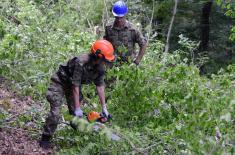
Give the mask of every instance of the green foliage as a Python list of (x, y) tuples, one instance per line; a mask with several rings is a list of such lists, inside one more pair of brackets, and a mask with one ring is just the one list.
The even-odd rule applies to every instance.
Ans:
[(1, 40), (4, 36), (5, 32), (5, 25), (3, 24), (5, 24), (0, 18), (0, 38)]
[[(164, 44), (157, 40), (150, 42), (143, 60), (138, 67), (133, 64), (124, 64), (107, 71), (107, 81), (113, 81), (106, 88), (107, 103), (109, 112), (113, 115), (112, 126), (106, 125), (99, 133), (91, 130), (94, 125), (82, 120), (77, 121), (79, 128), (78, 132), (65, 125), (60, 125), (54, 140), (58, 147), (58, 154), (159, 154), (233, 154), (234, 150), (235, 130), (234, 123), (235, 99), (235, 66), (232, 65), (209, 78), (200, 76), (198, 66), (204, 63), (204, 59), (199, 61), (193, 55), (199, 43), (180, 34), (180, 41), (177, 34), (178, 48), (167, 55), (163, 54)], [(31, 95), (35, 100), (48, 109), (48, 105), (45, 100), (44, 95), (49, 83), (49, 79), (61, 63), (83, 51), (88, 51), (96, 36), (87, 32), (87, 24), (96, 25), (101, 20), (103, 3), (99, 0), (96, 7), (88, 1), (40, 1), (19, 0), (12, 2), (2, 1), (3, 8), (0, 12), (0, 74), (14, 81), (14, 85), (22, 94)], [(84, 105), (84, 111), (96, 110), (100, 111), (99, 101), (94, 86), (83, 86), (84, 95), (93, 108)], [(34, 119), (40, 127), (45, 113), (35, 109), (32, 114), (24, 114), (18, 118), (18, 126), (22, 126)], [(73, 118), (68, 115), (67, 109), (63, 107), (62, 112), (65, 121), (69, 121)], [(121, 141), (113, 141), (110, 133), (115, 133), (121, 137)], [(4, 112), (0, 114), (1, 119), (7, 118), (8, 114)], [(168, 6), (167, 2), (160, 3)], [(217, 135), (221, 132), (221, 137)]]
[[(90, 1), (79, 0), (77, 3), (78, 5), (78, 9), (80, 16), (81, 20), (82, 18), (83, 23), (88, 23), (85, 25), (90, 26), (99, 25), (101, 21), (103, 14), (103, 8), (105, 7), (103, 1), (101, 0), (96, 1), (92, 6)], [(95, 5), (95, 8), (94, 6)]]
[[(55, 10), (57, 10), (57, 5), (52, 9), (48, 8), (46, 15), (31, 1), (21, 0), (16, 2), (16, 5), (20, 11), (15, 10), (14, 14), (21, 23), (21, 24), (17, 26), (13, 23), (9, 23), (8, 27), (4, 29), (7, 33), (2, 40), (0, 44), (0, 58), (4, 61), (1, 61), (1, 68), (0, 73), (3, 75), (8, 76), (17, 81), (17, 87), (24, 89), (26, 94), (33, 93), (35, 97), (39, 97), (39, 94), (43, 94), (46, 89), (45, 85), (47, 85), (50, 76), (58, 67), (58, 65), (75, 55), (90, 48), (90, 45), (96, 37), (81, 30), (69, 27), (72, 22), (70, 18), (62, 16), (58, 20), (51, 20), (51, 18), (57, 16)], [(63, 21), (64, 26), (60, 24)], [(53, 25), (52, 27), (48, 27), (49, 25)]]
[[(218, 6), (219, 5), (224, 11), (225, 9), (225, 15), (230, 17), (234, 19), (235, 17), (235, 2), (234, 2), (231, 0), (225, 1), (221, 0), (217, 0), (216, 2)], [(229, 39), (233, 41), (235, 40), (235, 28), (233, 25), (233, 28), (231, 30), (231, 34)]]

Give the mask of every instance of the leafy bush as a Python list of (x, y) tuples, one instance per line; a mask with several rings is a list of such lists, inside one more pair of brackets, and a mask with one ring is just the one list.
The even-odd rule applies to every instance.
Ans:
[[(235, 130), (234, 126), (235, 90), (234, 86), (235, 76), (235, 67), (231, 66), (208, 78), (199, 75), (197, 63), (192, 63), (193, 58), (186, 60), (184, 55), (191, 52), (197, 44), (181, 36), (181, 48), (167, 55), (162, 53), (164, 45), (162, 42), (156, 41), (150, 43), (141, 65), (137, 67), (133, 64), (125, 64), (107, 71), (107, 80), (113, 81), (106, 88), (107, 103), (109, 111), (113, 116), (112, 126), (107, 125), (101, 132), (92, 132), (90, 129), (92, 125), (85, 122), (81, 125), (82, 130), (74, 131), (67, 126), (61, 125), (55, 137), (55, 141), (58, 145), (58, 154), (66, 154), (145, 154), (234, 154)], [(0, 66), (0, 74), (14, 81), (14, 86), (24, 94), (33, 96), (36, 101), (40, 102), (42, 107), (47, 107), (44, 94), (49, 83), (49, 79), (61, 63), (67, 59), (79, 53), (90, 49), (90, 44), (94, 41), (96, 36), (84, 30), (86, 17), (94, 21), (94, 25), (98, 23), (95, 19), (100, 18), (102, 13), (95, 14), (96, 11), (100, 10), (102, 5), (101, 1), (97, 2), (98, 8), (89, 7), (87, 17), (77, 13), (76, 5), (79, 1), (62, 1), (37, 1), (19, 0), (13, 3), (3, 0), (4, 9), (0, 10), (1, 14), (0, 27)], [(92, 109), (86, 105), (82, 108), (86, 111), (95, 110), (100, 111), (100, 108), (94, 86), (84, 86), (84, 94), (87, 100), (91, 103)], [(114, 132), (121, 137), (121, 141), (112, 141), (109, 135)], [(72, 119), (65, 108), (61, 109), (64, 117), (67, 122)], [(19, 119), (21, 123), (34, 117), (22, 115)], [(14, 16), (20, 22), (8, 21), (7, 19)], [(40, 116), (45, 116), (45, 112), (34, 111)], [(4, 112), (0, 117), (5, 119), (8, 114)], [(87, 1), (84, 6), (89, 5)]]

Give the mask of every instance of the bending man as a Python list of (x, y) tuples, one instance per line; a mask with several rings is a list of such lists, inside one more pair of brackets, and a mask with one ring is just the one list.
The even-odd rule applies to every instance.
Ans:
[(115, 60), (114, 51), (112, 44), (106, 40), (98, 40), (92, 45), (91, 49), (91, 53), (83, 54), (73, 58), (68, 61), (66, 65), (60, 65), (59, 69), (51, 78), (51, 83), (46, 94), (47, 99), (50, 104), (50, 111), (48, 116), (44, 125), (42, 136), (40, 142), (40, 146), (44, 148), (49, 148), (51, 144), (51, 139), (56, 129), (59, 122), (60, 117), (60, 113), (62, 102), (64, 95), (66, 98), (68, 107), (70, 114), (79, 117), (83, 117), (83, 112), (80, 106), (80, 104), (83, 98), (81, 87), (82, 84), (89, 84), (93, 82), (95, 84), (102, 108), (102, 112), (104, 116), (109, 117), (109, 114), (107, 110), (105, 101), (105, 97), (104, 76), (105, 71), (104, 68), (104, 61), (112, 62)]

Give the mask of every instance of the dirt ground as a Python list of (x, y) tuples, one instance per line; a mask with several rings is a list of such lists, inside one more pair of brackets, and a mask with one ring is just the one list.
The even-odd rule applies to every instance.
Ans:
[(15, 93), (10, 91), (4, 81), (6, 81), (4, 79), (0, 77), (0, 112), (7, 111), (10, 113), (10, 118), (6, 118), (9, 120), (0, 120), (0, 121), (4, 121), (3, 122), (2, 126), (0, 126), (0, 154), (3, 155), (49, 155), (54, 154), (52, 150), (45, 150), (39, 147), (38, 140), (39, 139), (34, 137), (40, 137), (39, 133), (36, 132), (36, 136), (33, 137), (31, 133), (29, 132), (33, 131), (28, 129), (33, 129), (35, 125), (34, 124), (33, 122), (29, 122), (24, 128), (19, 128), (15, 127), (8, 122), (14, 122), (14, 120), (22, 114), (26, 113), (29, 108), (34, 104), (35, 104), (33, 100), (29, 97), (24, 97), (20, 96)]

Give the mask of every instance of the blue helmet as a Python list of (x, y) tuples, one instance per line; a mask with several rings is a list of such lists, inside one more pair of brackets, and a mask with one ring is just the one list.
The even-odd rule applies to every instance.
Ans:
[(113, 4), (112, 12), (115, 17), (121, 17), (125, 16), (128, 12), (128, 9), (126, 5), (123, 1), (120, 0), (116, 2)]

